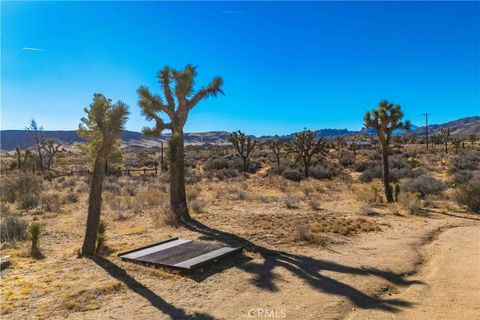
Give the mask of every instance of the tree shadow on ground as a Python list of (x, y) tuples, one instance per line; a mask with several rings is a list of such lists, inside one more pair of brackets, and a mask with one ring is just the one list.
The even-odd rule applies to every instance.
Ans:
[[(366, 309), (371, 308), (394, 312), (400, 311), (400, 307), (411, 307), (414, 303), (398, 299), (385, 299), (378, 297), (372, 297), (349, 285), (323, 275), (320, 271), (330, 271), (362, 276), (375, 276), (380, 277), (396, 285), (403, 286), (414, 284), (422, 284), (422, 281), (408, 281), (402, 275), (389, 271), (380, 270), (375, 268), (360, 268), (352, 267), (325, 260), (320, 260), (305, 256), (270, 249), (257, 245), (242, 237), (226, 232), (214, 229), (194, 220), (185, 224), (186, 228), (202, 235), (199, 239), (210, 241), (217, 241), (232, 246), (241, 246), (245, 249), (260, 254), (264, 260), (262, 263), (250, 262), (238, 264), (237, 267), (253, 275), (253, 284), (263, 289), (271, 291), (278, 291), (276, 284), (278, 278), (274, 272), (274, 268), (284, 268), (307, 283), (313, 288), (322, 292), (347, 298), (357, 307)], [(201, 281), (205, 276), (199, 275), (196, 281)]]
[(190, 319), (207, 320), (214, 319), (213, 317), (207, 314), (201, 313), (187, 314), (184, 309), (178, 308), (168, 303), (151, 290), (136, 280), (123, 269), (109, 260), (99, 256), (96, 256), (91, 259), (113, 277), (127, 286), (132, 291), (146, 299), (157, 309), (167, 315), (172, 319)]

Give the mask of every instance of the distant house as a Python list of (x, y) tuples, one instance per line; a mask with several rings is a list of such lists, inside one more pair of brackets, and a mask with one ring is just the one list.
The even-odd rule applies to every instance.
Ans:
[(365, 149), (370, 148), (371, 146), (371, 142), (369, 141), (357, 140), (359, 141), (356, 140), (352, 141), (346, 141), (346, 145), (350, 148)]

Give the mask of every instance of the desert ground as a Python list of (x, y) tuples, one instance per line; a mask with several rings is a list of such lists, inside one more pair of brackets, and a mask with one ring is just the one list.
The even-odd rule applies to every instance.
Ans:
[[(235, 156), (230, 147), (204, 149), (197, 147), (187, 148), (187, 196), (193, 221), (185, 226), (172, 226), (165, 212), (168, 201), (168, 174), (137, 174), (107, 177), (104, 187), (102, 218), (107, 224), (106, 243), (100, 255), (93, 259), (81, 258), (78, 254), (85, 233), (89, 179), (88, 175), (76, 175), (43, 180), (31, 174), (7, 171), (2, 179), (2, 220), (19, 219), (28, 223), (35, 220), (41, 224), (40, 255), (31, 258), (29, 240), (2, 241), (2, 256), (11, 255), (11, 266), (1, 271), (1, 316), (5, 319), (295, 319), (480, 319), (480, 217), (465, 202), (465, 195), (479, 178), (479, 146), (469, 144), (462, 150), (444, 155), (441, 144), (428, 152), (423, 144), (393, 147), (393, 164), (401, 190), (398, 201), (390, 205), (384, 202), (381, 181), (371, 170), (379, 161), (374, 149), (352, 151), (332, 149), (319, 162), (316, 177), (293, 182), (274, 169), (276, 163), (266, 149), (260, 149), (253, 160), (259, 164), (254, 173), (237, 173), (234, 168)], [(175, 236), (244, 246), (243, 253), (224, 260), (191, 274), (186, 274), (124, 262), (117, 257), (118, 253)], [(54, 161), (57, 173), (84, 169), (85, 160), (76, 152), (67, 152)], [(141, 167), (158, 158), (158, 152), (127, 151), (124, 165)], [(11, 202), (6, 191), (19, 179), (24, 179), (37, 200), (22, 199), (19, 192)], [(15, 161), (14, 154), (2, 156), (3, 168)], [(353, 161), (344, 160), (345, 155), (353, 156)], [(466, 197), (473, 201), (474, 193)]]

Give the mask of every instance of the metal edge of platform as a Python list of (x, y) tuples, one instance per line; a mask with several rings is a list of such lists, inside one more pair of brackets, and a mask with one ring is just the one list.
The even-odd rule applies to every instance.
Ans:
[(173, 237), (175, 238), (172, 238), (155, 243), (142, 247), (119, 253), (118, 252), (117, 256), (120, 257), (123, 255), (125, 255), (134, 252), (152, 247), (162, 244), (177, 240), (179, 240), (179, 238), (177, 237)]
[[(194, 265), (189, 268), (181, 267), (169, 264), (165, 264), (161, 263), (153, 262), (142, 261), (137, 259), (121, 257), (123, 255), (140, 250), (146, 249), (147, 248), (179, 239), (178, 237), (174, 238), (150, 245), (125, 252), (117, 255), (122, 259), (120, 260), (124, 261), (129, 262), (146, 266), (146, 267), (151, 266), (157, 266), (179, 271), (192, 271), (200, 267), (210, 264), (212, 264), (223, 258), (233, 255), (242, 251), (244, 247), (236, 247), (232, 250), (216, 257), (214, 259), (203, 261)], [(226, 248), (227, 246), (223, 247)]]

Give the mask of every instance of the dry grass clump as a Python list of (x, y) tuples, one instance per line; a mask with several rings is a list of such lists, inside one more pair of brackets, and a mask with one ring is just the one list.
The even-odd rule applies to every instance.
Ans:
[(202, 191), (202, 187), (198, 184), (196, 184), (192, 186), (187, 186), (186, 191), (186, 196), (188, 201), (192, 201), (198, 198)]
[(51, 191), (44, 193), (41, 194), (40, 199), (40, 204), (41, 208), (47, 212), (58, 212), (60, 208), (61, 204), (60, 197), (58, 193), (59, 192), (52, 191), (54, 192)]
[(362, 218), (356, 218), (352, 219), (348, 218), (335, 218), (333, 219), (311, 224), (309, 229), (311, 233), (331, 233), (340, 234), (346, 236), (352, 236), (364, 232), (381, 231), (380, 227), (373, 221)]
[(197, 213), (201, 213), (205, 212), (205, 207), (206, 209), (207, 204), (204, 200), (200, 199), (196, 199), (194, 200), (189, 202), (189, 207)]
[(461, 204), (467, 206), (471, 210), (476, 213), (480, 213), (480, 178), (475, 178), (466, 183), (459, 186), (455, 196), (457, 201)]
[(422, 212), (422, 208), (421, 195), (417, 193), (417, 194), (406, 192), (400, 194), (399, 198), (399, 202), (401, 206), (405, 208), (410, 214), (419, 214)]
[(298, 196), (294, 195), (288, 195), (284, 197), (284, 202), (285, 206), (289, 209), (298, 209), (300, 206), (300, 199)]
[(321, 206), (321, 202), (319, 198), (313, 197), (308, 200), (308, 205), (309, 203), (310, 208), (316, 211), (322, 210)]
[(27, 223), (23, 219), (16, 217), (9, 212), (3, 211), (9, 209), (3, 209), (6, 208), (2, 206), (2, 217), (0, 225), (0, 240), (2, 243), (9, 242), (21, 241), (26, 239), (27, 235)]
[(296, 227), (295, 234), (295, 240), (299, 240), (311, 243), (320, 244), (321, 246), (325, 246), (328, 242), (328, 238), (321, 233), (319, 232), (312, 231), (309, 225), (305, 223), (302, 223)]
[(83, 311), (99, 309), (101, 306), (101, 300), (98, 298), (100, 297), (117, 292), (122, 288), (122, 283), (115, 281), (107, 281), (109, 282), (102, 283), (92, 288), (81, 288), (76, 292), (65, 297), (62, 304), (65, 308), (69, 310), (82, 312)]
[(377, 214), (373, 209), (371, 203), (367, 203), (369, 202), (365, 203), (361, 206), (359, 211), (362, 215), (371, 216), (377, 215)]

